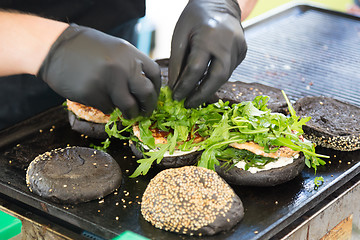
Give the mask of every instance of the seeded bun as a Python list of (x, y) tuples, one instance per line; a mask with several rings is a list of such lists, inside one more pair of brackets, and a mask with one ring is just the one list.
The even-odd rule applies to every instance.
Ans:
[(293, 179), (300, 174), (305, 166), (305, 160), (303, 154), (300, 154), (300, 156), (294, 159), (292, 163), (282, 167), (259, 171), (255, 173), (250, 173), (252, 172), (234, 166), (230, 168), (224, 165), (224, 162), (221, 162), (220, 166), (216, 166), (216, 172), (224, 179), (231, 184), (245, 186), (255, 186), (262, 187), (273, 186), (281, 184), (289, 181)]
[(311, 116), (310, 122), (309, 120), (303, 128), (304, 132), (304, 137), (322, 147), (343, 151), (352, 151), (360, 149), (360, 108), (356, 106), (349, 104), (327, 97), (304, 97), (295, 102), (294, 108), (298, 115), (304, 117)]
[[(201, 153), (200, 151), (195, 151), (193, 152), (185, 152), (184, 151), (182, 155), (172, 156), (165, 156), (158, 165), (157, 163), (156, 165), (157, 167), (164, 168), (168, 168), (181, 167), (185, 166), (194, 165), (197, 163)], [(147, 151), (139, 144), (137, 142), (137, 144), (132, 141), (129, 141), (129, 145), (132, 151), (137, 158), (144, 158), (143, 151)]]
[(229, 230), (235, 226), (244, 216), (244, 210), (243, 205), (240, 199), (229, 185), (213, 171), (204, 168), (192, 166), (186, 166), (186, 167), (163, 170), (152, 179), (146, 189), (142, 198), (141, 211), (143, 217), (149, 222), (157, 228), (182, 234), (202, 236), (200, 235), (213, 235), (219, 232)]
[(238, 81), (233, 82), (226, 82), (212, 97), (208, 103), (212, 103), (216, 102), (220, 99), (225, 102), (229, 100), (230, 104), (239, 103), (243, 101), (252, 101), (257, 96), (261, 95), (265, 95), (270, 97), (268, 104), (268, 108), (269, 108), (274, 112), (287, 113), (287, 104), (280, 89), (272, 87), (257, 83), (246, 83)]
[(64, 149), (56, 149), (38, 156), (31, 162), (27, 170), (26, 177), (26, 182), (31, 192), (58, 203), (74, 204), (93, 200), (101, 198), (111, 193), (121, 185), (122, 175), (120, 167), (114, 159), (107, 153), (89, 148), (79, 147), (68, 147)]

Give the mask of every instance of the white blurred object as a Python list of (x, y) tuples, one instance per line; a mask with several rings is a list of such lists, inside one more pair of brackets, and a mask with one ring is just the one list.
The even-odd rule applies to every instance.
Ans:
[(155, 45), (153, 51), (151, 52), (151, 56), (153, 59), (170, 58), (171, 41), (174, 28), (179, 17), (182, 11), (188, 2), (188, 0), (146, 0), (146, 18), (154, 25), (156, 37), (155, 38)]

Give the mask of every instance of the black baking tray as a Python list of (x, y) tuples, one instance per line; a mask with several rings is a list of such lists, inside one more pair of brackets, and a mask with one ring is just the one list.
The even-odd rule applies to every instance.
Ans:
[[(67, 118), (67, 113), (61, 105), (0, 132), (0, 193), (51, 216), (101, 238), (110, 239), (125, 231), (129, 230), (152, 239), (268, 239), (272, 237), (339, 188), (360, 172), (360, 151), (342, 152), (317, 148), (317, 152), (331, 156), (326, 165), (318, 169), (317, 176), (322, 176), (325, 181), (318, 189), (314, 184), (314, 171), (307, 168), (294, 180), (278, 186), (265, 188), (232, 186), (243, 202), (245, 209), (244, 219), (230, 231), (210, 237), (193, 237), (175, 234), (156, 229), (142, 218), (140, 211), (141, 196), (149, 181), (161, 169), (153, 168), (147, 175), (133, 179), (127, 178), (137, 166), (136, 160), (125, 142), (113, 141), (109, 151), (119, 164), (124, 175), (123, 185), (117, 191), (103, 199), (76, 205), (61, 205), (45, 200), (29, 191), (25, 182), (25, 170), (29, 162), (37, 155), (54, 148), (70, 146), (88, 146), (92, 143), (101, 144), (96, 140), (87, 138), (71, 130)], [(345, 85), (342, 81), (348, 77), (346, 70), (339, 70), (343, 77), (338, 77), (338, 71), (317, 77), (317, 74), (322, 74), (326, 71), (311, 67), (320, 55), (313, 52), (311, 56), (304, 58), (296, 44), (301, 44), (304, 39), (312, 45), (314, 40), (320, 47), (325, 44), (310, 35), (319, 35), (319, 30), (329, 38), (322, 38), (330, 49), (330, 42), (340, 41), (343, 45), (356, 43), (360, 47), (360, 31), (359, 18), (308, 5), (294, 5), (256, 22), (246, 27), (246, 33), (249, 50), (246, 60), (235, 71), (231, 80), (254, 81), (284, 89), (293, 100), (305, 95), (329, 95), (344, 100), (343, 95), (337, 94), (339, 85)], [(352, 69), (353, 88), (343, 90), (346, 95), (349, 91), (350, 97), (346, 96), (346, 100), (359, 101), (359, 85), (354, 80), (359, 79), (359, 69)], [(323, 87), (323, 91), (318, 91), (316, 87), (321, 88), (316, 79), (324, 78), (334, 88)], [(335, 25), (340, 30), (344, 31), (343, 38), (328, 32)], [(311, 16), (313, 25), (308, 25), (306, 30), (297, 26)], [(318, 29), (316, 18), (327, 19), (319, 23), (325, 26)], [(352, 60), (359, 63), (359, 56), (352, 56)], [(350, 32), (354, 29), (358, 31), (356, 36)], [(293, 40), (302, 36), (302, 42)], [(273, 41), (280, 44), (264, 44)], [(313, 83), (308, 87), (311, 75)], [(295, 43), (295, 47), (286, 47), (290, 44)], [(292, 29), (288, 33), (283, 29)], [(261, 37), (263, 42), (258, 42)]]

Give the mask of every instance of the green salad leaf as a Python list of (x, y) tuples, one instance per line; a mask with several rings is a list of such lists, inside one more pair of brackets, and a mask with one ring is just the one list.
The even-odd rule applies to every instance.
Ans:
[[(134, 119), (124, 119), (118, 109), (113, 112), (105, 128), (110, 138), (128, 139), (146, 146), (153, 151), (144, 152), (145, 158), (137, 161), (140, 165), (130, 177), (135, 177), (147, 173), (154, 162), (160, 163), (166, 152), (173, 153), (176, 148), (182, 151), (189, 151), (195, 149), (202, 152), (198, 165), (210, 169), (215, 169), (215, 165), (219, 165), (219, 160), (224, 161), (230, 166), (234, 164), (234, 159), (245, 159), (247, 168), (253, 166), (260, 167), (272, 160), (242, 151), (238, 151), (228, 146), (232, 143), (241, 143), (252, 141), (263, 147), (265, 152), (275, 152), (279, 147), (284, 146), (303, 153), (306, 159), (306, 166), (314, 168), (316, 173), (317, 166), (326, 164), (321, 158), (328, 157), (316, 153), (314, 144), (301, 138), (303, 132), (302, 127), (310, 118), (299, 118), (284, 92), (282, 92), (289, 106), (290, 118), (280, 113), (273, 113), (267, 106), (269, 96), (256, 96), (253, 101), (246, 101), (229, 106), (229, 102), (218, 101), (217, 103), (205, 105), (190, 109), (184, 108), (184, 101), (176, 101), (172, 99), (171, 90), (167, 87), (163, 87), (160, 93), (157, 106), (152, 115), (148, 117), (140, 116)], [(152, 132), (154, 131), (165, 133), (167, 143), (156, 144)], [(140, 132), (140, 139), (134, 136), (133, 126), (137, 124)], [(118, 130), (118, 121), (122, 122), (123, 128)], [(202, 142), (193, 140), (202, 137)], [(130, 136), (126, 136), (123, 132), (130, 132)]]

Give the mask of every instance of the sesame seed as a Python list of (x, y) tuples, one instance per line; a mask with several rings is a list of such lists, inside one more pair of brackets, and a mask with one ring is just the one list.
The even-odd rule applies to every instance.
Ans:
[[(227, 222), (232, 222), (236, 223), (227, 213), (233, 206), (233, 198), (237, 197), (229, 185), (225, 182), (213, 171), (203, 168), (192, 166), (164, 170), (154, 177), (150, 182), (143, 195), (141, 206), (141, 212), (144, 218), (157, 228), (163, 229), (174, 232), (181, 232), (185, 234), (192, 235), (204, 227), (214, 222), (217, 216), (223, 216)], [(222, 194), (216, 194), (217, 192)]]

